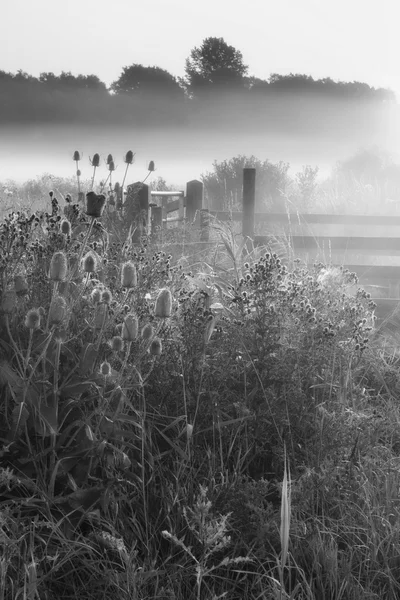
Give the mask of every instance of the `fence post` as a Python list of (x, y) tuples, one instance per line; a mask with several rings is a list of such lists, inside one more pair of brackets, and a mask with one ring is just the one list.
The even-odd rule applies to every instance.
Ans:
[(148, 233), (148, 224), (150, 193), (150, 189), (148, 185), (141, 182), (136, 182), (128, 186), (127, 191), (127, 195), (125, 203), (125, 215), (128, 223), (134, 227), (132, 238), (132, 243), (140, 243), (142, 235)]
[(200, 241), (208, 242), (209, 240), (209, 228), (210, 220), (209, 209), (201, 209), (200, 212)]
[(162, 220), (163, 214), (162, 212), (163, 210), (161, 206), (153, 206), (152, 209), (151, 232), (153, 236), (158, 235), (156, 234), (161, 233), (163, 227), (163, 223)]
[(203, 207), (203, 183), (197, 180), (193, 180), (186, 183), (186, 220), (190, 225), (196, 218), (196, 226), (200, 221), (199, 212)]
[(255, 190), (256, 168), (243, 168), (243, 201), (242, 224), (242, 236), (253, 238), (254, 236)]

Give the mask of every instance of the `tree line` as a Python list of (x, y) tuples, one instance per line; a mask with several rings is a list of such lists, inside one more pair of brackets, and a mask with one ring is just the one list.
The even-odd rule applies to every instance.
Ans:
[(181, 121), (190, 118), (193, 107), (214, 105), (221, 99), (229, 104), (239, 100), (240, 104), (247, 102), (249, 106), (256, 103), (258, 108), (266, 106), (277, 98), (307, 98), (337, 100), (359, 104), (370, 104), (395, 103), (397, 99), (392, 91), (382, 88), (376, 89), (363, 82), (336, 82), (330, 78), (314, 79), (310, 76), (299, 74), (281, 75), (274, 73), (265, 80), (249, 75), (249, 67), (244, 64), (242, 52), (227, 44), (223, 38), (207, 37), (200, 47), (193, 48), (185, 63), (185, 77), (177, 77), (157, 66), (146, 67), (136, 63), (124, 67), (118, 79), (108, 87), (95, 75), (73, 75), (69, 72), (63, 72), (59, 75), (45, 71), (36, 78), (21, 70), (14, 74), (0, 71), (0, 122), (61, 121), (71, 122), (84, 120), (88, 122), (107, 119), (110, 123), (130, 117), (140, 123), (150, 120)]

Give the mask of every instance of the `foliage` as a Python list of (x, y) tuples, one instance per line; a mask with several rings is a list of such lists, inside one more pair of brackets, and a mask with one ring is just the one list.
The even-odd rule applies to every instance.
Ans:
[(175, 77), (165, 70), (158, 67), (145, 67), (140, 64), (134, 64), (128, 67), (124, 67), (119, 78), (111, 84), (111, 90), (117, 94), (125, 93), (147, 95), (160, 95), (174, 97), (174, 99), (183, 98), (183, 90), (179, 85)]

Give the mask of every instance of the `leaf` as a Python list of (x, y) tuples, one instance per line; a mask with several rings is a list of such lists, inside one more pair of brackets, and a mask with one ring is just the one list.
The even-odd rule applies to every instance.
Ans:
[(77, 398), (79, 399), (82, 394), (90, 390), (94, 386), (94, 382), (90, 380), (81, 378), (77, 376), (72, 379), (69, 384), (64, 386), (60, 388), (60, 394), (62, 398)]
[(40, 416), (45, 422), (50, 430), (50, 433), (54, 434), (58, 434), (58, 413), (57, 406), (55, 405), (53, 406), (42, 406), (40, 409)]
[(9, 439), (14, 440), (17, 435), (19, 431), (25, 424), (29, 416), (29, 411), (24, 403), (21, 403), (14, 407), (12, 414), (12, 427), (10, 432)]
[(95, 365), (98, 355), (98, 351), (93, 343), (88, 343), (83, 349), (81, 356), (81, 366), (80, 370), (83, 375), (92, 374), (94, 370)]

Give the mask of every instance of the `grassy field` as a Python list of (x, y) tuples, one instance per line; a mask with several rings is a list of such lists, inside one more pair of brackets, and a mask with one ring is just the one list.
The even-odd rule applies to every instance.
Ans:
[(354, 274), (319, 263), (310, 268), (263, 248), (249, 248), (226, 224), (213, 224), (213, 244), (201, 244), (198, 231), (190, 225), (166, 232), (162, 240), (143, 236), (140, 244), (131, 244), (132, 227), (115, 207), (113, 192), (91, 193), (89, 179), (68, 197), (65, 190), (52, 191), (47, 207), (3, 214), (0, 229), (0, 600), (113, 600), (188, 600), (247, 599), (339, 600), (392, 599), (400, 598), (400, 462), (399, 357), (396, 335), (381, 337), (375, 329), (374, 304), (364, 289), (348, 295), (356, 282)]

